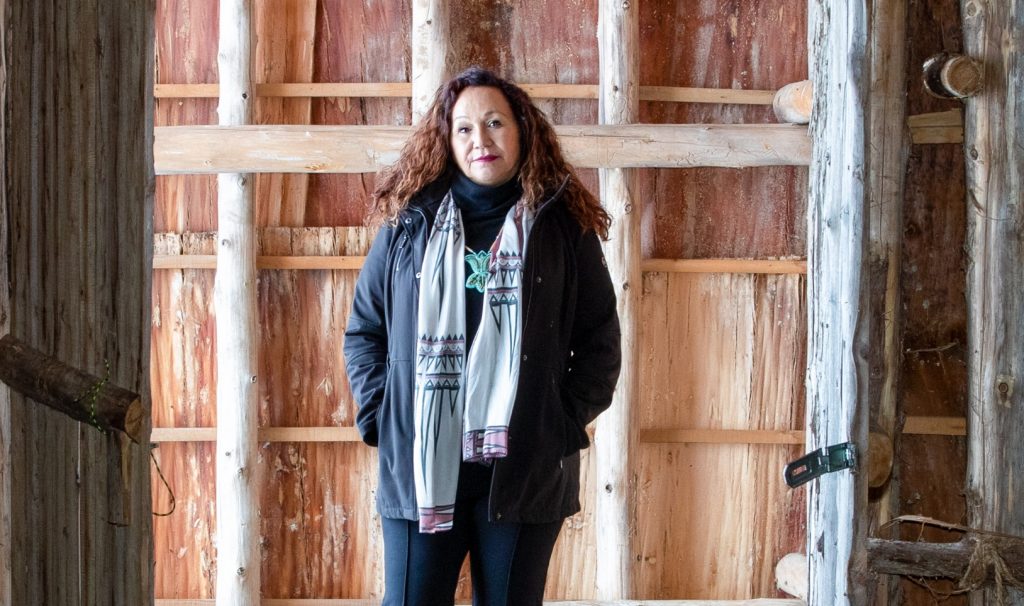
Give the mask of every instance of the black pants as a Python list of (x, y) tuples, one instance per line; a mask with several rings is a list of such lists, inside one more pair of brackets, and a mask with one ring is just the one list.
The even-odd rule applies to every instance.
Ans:
[(487, 497), (456, 505), (452, 531), (434, 534), (420, 534), (416, 521), (382, 518), (385, 553), (385, 595), (382, 606), (452, 606), (460, 568), (468, 552), (470, 557), (474, 606), (541, 606), (548, 565), (562, 522), (543, 524), (510, 524), (489, 522), (487, 518)]

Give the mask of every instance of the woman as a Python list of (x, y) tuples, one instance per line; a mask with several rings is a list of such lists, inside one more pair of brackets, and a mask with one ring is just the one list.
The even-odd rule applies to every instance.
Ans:
[(579, 450), (590, 444), (585, 426), (609, 406), (620, 367), (619, 327), (614, 293), (598, 238), (607, 236), (609, 217), (564, 160), (552, 127), (520, 88), (486, 70), (470, 68), (441, 87), (424, 119), (406, 144), (397, 163), (382, 172), (373, 199), (371, 217), (382, 225), (358, 280), (344, 347), (349, 380), (359, 408), (356, 421), (365, 443), (379, 448), (380, 480), (376, 496), (385, 540), (385, 606), (452, 604), (462, 562), (469, 552), (475, 606), (541, 604), (548, 563), (563, 519), (579, 510)]

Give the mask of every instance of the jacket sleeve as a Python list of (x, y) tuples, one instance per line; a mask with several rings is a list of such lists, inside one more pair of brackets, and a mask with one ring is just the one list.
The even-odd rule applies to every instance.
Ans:
[(620, 327), (615, 294), (599, 239), (593, 231), (589, 231), (581, 237), (576, 249), (577, 285), (576, 304), (570, 340), (570, 358), (561, 392), (570, 421), (566, 436), (567, 454), (588, 446), (590, 442), (585, 426), (610, 406), (621, 367)]
[(394, 235), (394, 228), (384, 227), (377, 235), (358, 278), (344, 341), (344, 354), (347, 373), (353, 396), (357, 405), (356, 424), (364, 442), (375, 447), (378, 441), (377, 422), (377, 412), (383, 400), (387, 375), (388, 353), (388, 340), (386, 312), (387, 306), (388, 273), (387, 269), (389, 244)]

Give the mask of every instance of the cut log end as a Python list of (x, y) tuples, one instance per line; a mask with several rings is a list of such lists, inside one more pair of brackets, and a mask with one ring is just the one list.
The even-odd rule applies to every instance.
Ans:
[(946, 99), (963, 99), (977, 94), (983, 89), (983, 74), (981, 64), (970, 57), (942, 52), (929, 57), (922, 66), (924, 87), (927, 92), (933, 96)]
[(867, 464), (868, 468), (868, 484), (870, 488), (878, 488), (884, 485), (890, 477), (893, 464), (893, 450), (892, 441), (885, 433), (871, 432), (869, 436), (869, 447)]
[(785, 85), (776, 93), (772, 104), (777, 120), (782, 123), (805, 124), (809, 123), (811, 117), (813, 102), (813, 84), (809, 79)]
[(142, 433), (145, 420), (145, 413), (141, 398), (137, 397), (127, 404), (124, 420), (124, 433), (135, 443), (140, 443)]

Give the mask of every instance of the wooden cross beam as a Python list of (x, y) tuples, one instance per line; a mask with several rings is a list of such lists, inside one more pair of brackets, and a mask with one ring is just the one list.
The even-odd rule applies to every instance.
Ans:
[[(867, 544), (869, 567), (874, 572), (895, 575), (931, 578), (944, 578), (967, 581), (969, 586), (975, 584), (991, 587), (995, 585), (994, 570), (991, 558), (986, 562), (983, 554), (981, 558), (983, 565), (980, 570), (973, 570), (969, 578), (965, 580), (972, 557), (982, 537), (978, 535), (968, 535), (958, 542), (944, 543), (918, 542), (877, 539), (868, 539)], [(1024, 539), (1001, 536), (992, 536), (984, 538), (994, 549), (1013, 577), (1018, 580), (1024, 580)], [(1002, 582), (1010, 584), (1005, 577)]]
[(105, 378), (101, 378), (72, 367), (57, 359), (29, 346), (9, 333), (0, 340), (0, 379), (17, 392), (41, 404), (65, 414), (78, 421), (93, 425), (102, 430), (116, 429), (123, 432), (136, 443), (140, 442), (144, 421), (144, 410), (139, 395), (112, 383)]

